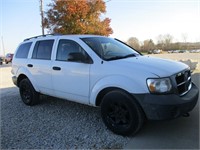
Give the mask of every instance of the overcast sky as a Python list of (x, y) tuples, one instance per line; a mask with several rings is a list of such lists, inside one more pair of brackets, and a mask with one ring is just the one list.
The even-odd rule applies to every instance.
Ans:
[[(107, 9), (107, 13), (103, 16), (111, 18), (111, 26), (114, 32), (111, 36), (126, 41), (131, 37), (137, 37), (139, 41), (143, 41), (147, 39), (152, 39), (156, 44), (158, 35), (171, 34), (174, 38), (174, 42), (179, 41), (183, 41), (183, 34), (187, 37), (187, 42), (200, 42), (200, 0), (104, 0), (109, 2), (106, 3)], [(39, 0), (0, 0), (0, 30), (1, 40), (0, 55), (4, 54), (2, 50), (4, 46), (5, 53), (14, 52), (19, 43), (26, 38), (38, 35), (41, 35), (41, 21), (39, 9)], [(46, 4), (50, 3), (52, 0), (44, 0), (44, 10), (47, 10)]]

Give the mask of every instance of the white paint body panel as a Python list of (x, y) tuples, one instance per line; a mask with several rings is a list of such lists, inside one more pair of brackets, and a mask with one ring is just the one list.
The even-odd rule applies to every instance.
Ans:
[(79, 101), (77, 102), (85, 103), (87, 104), (89, 100), (88, 98), (89, 96), (89, 83), (90, 73), (89, 75), (90, 69), (90, 64), (87, 64), (72, 62), (54, 61), (53, 66), (58, 66), (62, 69), (59, 71), (53, 70), (52, 73), (53, 86), (56, 96), (62, 98), (66, 98), (66, 97), (71, 100), (76, 101), (79, 97)]
[[(188, 66), (182, 63), (156, 58), (144, 56), (134, 57), (129, 58), (110, 61), (104, 61), (100, 58), (91, 49), (79, 38), (83, 36), (54, 36), (56, 37), (46, 38), (45, 39), (53, 39), (55, 40), (52, 53), (51, 60), (45, 60), (31, 59), (32, 53), (34, 47), (34, 43), (38, 40), (44, 39), (44, 38), (33, 39), (29, 40), (33, 42), (31, 49), (29, 52), (28, 59), (13, 59), (13, 71), (14, 75), (18, 77), (21, 74), (25, 74), (29, 79), (33, 85), (36, 91), (45, 94), (77, 102), (95, 106), (96, 98), (100, 91), (106, 88), (111, 87), (115, 87), (120, 88), (128, 92), (137, 94), (142, 93), (149, 93), (146, 83), (147, 78), (152, 78), (167, 77), (172, 75), (187, 68)], [(88, 54), (92, 58), (93, 62), (92, 64), (80, 63), (72, 62), (56, 61), (57, 47), (59, 39), (69, 39), (74, 41), (78, 43)], [(58, 71), (52, 69), (54, 66), (62, 68)], [(28, 68), (26, 64), (33, 64), (33, 68)]]

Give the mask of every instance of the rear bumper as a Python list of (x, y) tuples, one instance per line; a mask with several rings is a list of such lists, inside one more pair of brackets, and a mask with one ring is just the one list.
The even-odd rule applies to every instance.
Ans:
[(15, 85), (18, 86), (17, 83), (17, 77), (16, 76), (12, 76), (12, 80)]
[(135, 95), (134, 93), (134, 96), (138, 101), (142, 107), (145, 113), (147, 118), (150, 120), (163, 120), (176, 118), (183, 115), (184, 114), (190, 112), (195, 106), (197, 102), (199, 94), (199, 90), (198, 89), (193, 83), (191, 89), (188, 93), (183, 96), (181, 96), (174, 94), (161, 95), (147, 94), (141, 94)]

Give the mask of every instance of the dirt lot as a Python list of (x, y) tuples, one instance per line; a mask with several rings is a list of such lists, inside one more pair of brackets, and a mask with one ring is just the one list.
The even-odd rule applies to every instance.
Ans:
[[(190, 148), (199, 149), (199, 103), (191, 113), (190, 118), (180, 118), (176, 120), (160, 122), (151, 122), (147, 123), (139, 134), (135, 137), (124, 137), (116, 135), (107, 130), (101, 119), (99, 109), (58, 99), (50, 98), (43, 98), (40, 105), (32, 107), (25, 106), (21, 101), (17, 87), (14, 86), (11, 79), (11, 65), (0, 66), (0, 91), (1, 131), (0, 135), (1, 149), (12, 149), (10, 148), (19, 149), (64, 149), (69, 148), (73, 149), (78, 148), (113, 148), (128, 148), (133, 149), (164, 148), (169, 149), (174, 148), (176, 149), (181, 148), (192, 149)], [(200, 64), (200, 54), (193, 54), (189, 53), (187, 54), (162, 54), (154, 55), (152, 56), (178, 60), (185, 59), (183, 60), (191, 59)], [(199, 88), (200, 82), (200, 68), (197, 68), (193, 73), (193, 80)]]
[[(171, 54), (152, 54), (149, 56), (158, 57), (164, 58), (166, 59), (170, 59), (178, 61), (182, 61), (180, 60), (185, 61), (190, 60), (194, 63), (196, 64), (196, 71), (200, 71), (200, 53), (179, 53), (173, 54), (173, 53)], [(188, 65), (190, 65), (189, 63)]]

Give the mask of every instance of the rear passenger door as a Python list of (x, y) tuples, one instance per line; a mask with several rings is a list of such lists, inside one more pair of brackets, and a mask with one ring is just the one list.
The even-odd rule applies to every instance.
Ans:
[(33, 79), (37, 85), (41, 93), (50, 95), (54, 96), (54, 95), (52, 87), (52, 77), (51, 72), (52, 74), (52, 67), (51, 69), (52, 63), (51, 58), (53, 46), (54, 44), (54, 39), (50, 39), (46, 40), (41, 40), (36, 42), (33, 50), (32, 55), (30, 59), (27, 63), (27, 66), (33, 77)]
[(89, 101), (89, 78), (90, 74), (89, 74), (91, 63), (84, 63), (86, 62), (76, 61), (70, 60), (70, 54), (73, 53), (80, 53), (84, 55), (87, 60), (91, 59), (89, 56), (81, 46), (76, 42), (72, 40), (68, 39), (59, 39), (57, 49), (55, 61), (53, 63), (53, 67), (52, 65), (53, 70), (52, 74), (53, 84), (56, 94), (57, 97), (63, 98), (74, 101), (87, 104)]

